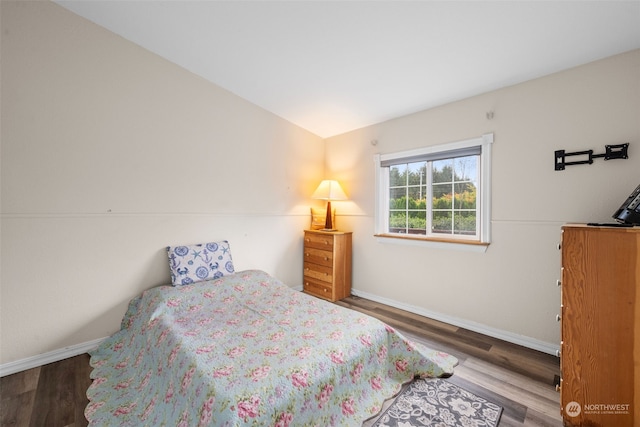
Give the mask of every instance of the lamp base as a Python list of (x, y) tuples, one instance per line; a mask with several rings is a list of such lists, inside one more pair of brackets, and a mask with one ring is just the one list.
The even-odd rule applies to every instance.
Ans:
[(323, 228), (325, 229), (321, 229), (317, 231), (330, 232), (336, 232), (339, 230), (337, 229), (329, 229)]
[(332, 217), (331, 206), (331, 202), (329, 199), (327, 202), (326, 218), (325, 221), (325, 226), (324, 230), (326, 231), (329, 230), (333, 230)]

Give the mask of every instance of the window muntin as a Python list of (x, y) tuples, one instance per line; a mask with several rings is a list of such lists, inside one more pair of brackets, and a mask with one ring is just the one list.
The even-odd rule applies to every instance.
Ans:
[(489, 197), (490, 189), (490, 153), (494, 135), (488, 134), (479, 138), (399, 153), (376, 156), (377, 193), (376, 232), (377, 236), (396, 237), (408, 237), (427, 240), (448, 240), (472, 243), (489, 243), (490, 213)]

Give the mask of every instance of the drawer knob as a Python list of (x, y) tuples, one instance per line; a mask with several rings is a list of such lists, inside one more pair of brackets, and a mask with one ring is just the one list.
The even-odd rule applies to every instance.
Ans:
[(324, 241), (324, 244), (327, 245), (330, 243), (328, 241)]
[(560, 250), (561, 250), (561, 243), (558, 243), (557, 245), (557, 249)]
[(560, 384), (556, 384), (555, 388), (556, 392), (560, 392), (561, 391), (561, 387)]
[(560, 357), (561, 355), (561, 354), (560, 350), (556, 350), (555, 355), (557, 356), (555, 357)]
[(328, 261), (329, 258), (328, 257), (324, 257), (324, 260), (327, 261)]
[(557, 280), (556, 283), (556, 284), (559, 288), (561, 285), (561, 280)]
[(561, 321), (561, 317), (560, 314), (557, 314), (556, 317), (556, 321), (560, 322)]

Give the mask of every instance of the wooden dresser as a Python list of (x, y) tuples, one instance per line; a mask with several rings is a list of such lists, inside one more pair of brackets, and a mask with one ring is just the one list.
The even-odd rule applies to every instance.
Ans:
[(317, 230), (305, 230), (304, 237), (303, 282), (304, 292), (331, 301), (336, 301), (347, 297), (351, 294), (352, 257), (352, 233), (339, 231), (333, 232), (328, 232)]
[(632, 427), (640, 425), (640, 288), (640, 227), (631, 228), (613, 227), (594, 227), (583, 225), (567, 225), (562, 228), (561, 319), (561, 411), (565, 426), (598, 426)]

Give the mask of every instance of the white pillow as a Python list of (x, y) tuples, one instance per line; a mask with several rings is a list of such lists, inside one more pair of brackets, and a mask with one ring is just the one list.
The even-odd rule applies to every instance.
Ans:
[(224, 241), (199, 244), (187, 246), (181, 246), (167, 247), (172, 284), (175, 286), (185, 285), (202, 281), (214, 279), (234, 273), (234, 269), (229, 244), (226, 240)]

